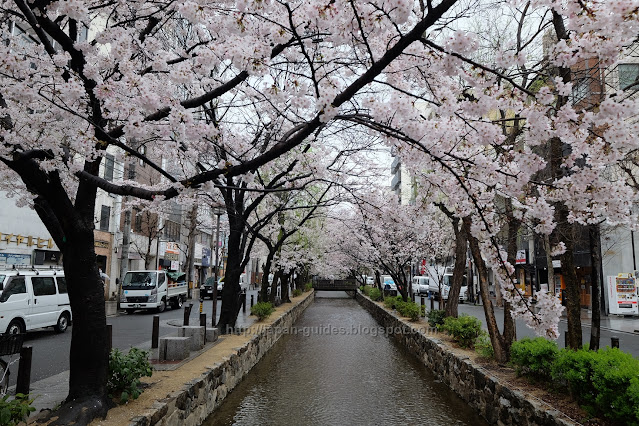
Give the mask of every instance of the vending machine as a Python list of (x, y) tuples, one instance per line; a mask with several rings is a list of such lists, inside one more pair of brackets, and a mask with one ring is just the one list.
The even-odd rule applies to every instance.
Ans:
[(615, 276), (608, 276), (608, 293), (609, 309), (611, 314), (635, 315), (639, 314), (637, 294), (635, 279), (631, 274), (626, 273)]

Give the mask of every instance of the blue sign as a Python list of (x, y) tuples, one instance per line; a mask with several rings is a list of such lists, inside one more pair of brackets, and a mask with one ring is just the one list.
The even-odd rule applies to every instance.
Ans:
[(5, 265), (31, 265), (31, 254), (20, 254), (0, 253), (0, 266)]
[(202, 250), (202, 261), (201, 263), (203, 267), (207, 267), (211, 265), (211, 249), (208, 247), (203, 247)]

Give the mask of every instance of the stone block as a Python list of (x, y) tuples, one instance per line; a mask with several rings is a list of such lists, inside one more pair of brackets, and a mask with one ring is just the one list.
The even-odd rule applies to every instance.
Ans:
[(206, 342), (212, 342), (216, 341), (219, 337), (219, 330), (220, 329), (216, 328), (207, 327), (206, 330)]
[(173, 361), (187, 359), (190, 353), (190, 337), (167, 337), (163, 338), (160, 338), (159, 345), (159, 360), (169, 360)]
[(205, 343), (205, 327), (201, 326), (184, 326), (179, 328), (178, 333), (180, 337), (190, 337), (190, 351), (197, 351), (202, 349)]

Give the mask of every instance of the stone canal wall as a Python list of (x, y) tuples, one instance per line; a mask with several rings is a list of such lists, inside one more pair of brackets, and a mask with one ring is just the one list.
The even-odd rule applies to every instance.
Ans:
[(507, 384), (485, 371), (481, 366), (476, 365), (467, 357), (461, 357), (453, 353), (444, 346), (439, 339), (427, 336), (408, 321), (399, 318), (389, 311), (358, 292), (356, 299), (376, 320), (379, 324), (401, 344), (416, 355), (422, 362), (430, 370), (491, 424), (518, 425), (567, 425), (578, 424), (563, 418), (560, 413), (542, 402), (526, 396), (517, 390), (509, 388)]
[(181, 426), (200, 425), (214, 410), (220, 406), (228, 394), (289, 329), (303, 312), (314, 301), (314, 292), (304, 293), (305, 298), (299, 303), (293, 306), (289, 305), (282, 305), (278, 310), (289, 307), (291, 309), (269, 324), (256, 323), (248, 332), (256, 334), (238, 348), (228, 357), (209, 368), (200, 377), (185, 384), (183, 388), (170, 394), (165, 398), (154, 403), (152, 409), (147, 411), (142, 415), (131, 419), (130, 425), (143, 426), (160, 425)]

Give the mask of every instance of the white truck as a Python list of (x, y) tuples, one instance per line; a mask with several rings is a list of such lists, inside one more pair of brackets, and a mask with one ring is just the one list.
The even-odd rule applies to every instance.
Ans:
[(186, 281), (183, 280), (185, 274), (173, 273), (162, 270), (140, 270), (127, 272), (122, 283), (122, 289), (120, 299), (120, 307), (130, 314), (137, 310), (153, 309), (159, 312), (163, 312), (169, 303), (173, 309), (180, 309), (187, 297), (188, 287)]

